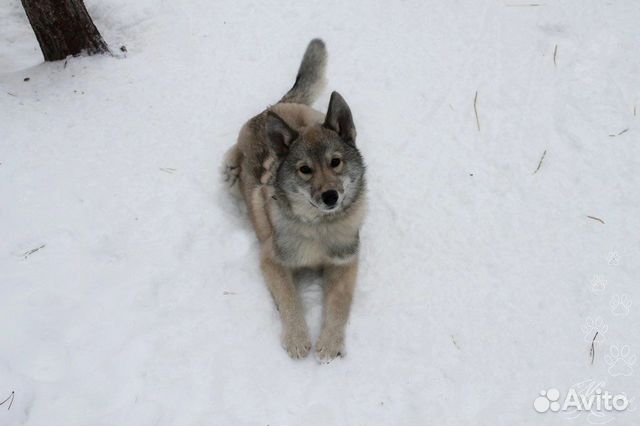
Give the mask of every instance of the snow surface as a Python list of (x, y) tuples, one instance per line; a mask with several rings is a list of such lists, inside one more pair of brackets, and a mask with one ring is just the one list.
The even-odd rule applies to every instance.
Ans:
[[(0, 404), (0, 425), (87, 425), (128, 424), (471, 425), (640, 423), (640, 158), (640, 8), (637, 1), (406, 1), (250, 2), (244, 1), (86, 0), (87, 8), (118, 57), (86, 57), (45, 64), (18, 0), (3, 0), (0, 13), (0, 402), (14, 391), (11, 408)], [(228, 196), (219, 181), (219, 162), (245, 120), (277, 100), (291, 86), (306, 43), (319, 35), (329, 48), (328, 89), (316, 106), (324, 111), (330, 90), (339, 90), (351, 105), (358, 131), (358, 142), (368, 164), (370, 210), (362, 235), (361, 273), (347, 335), (347, 357), (322, 366), (314, 358), (292, 362), (279, 345), (280, 321), (258, 270), (258, 245), (241, 207)], [(639, 399), (624, 413), (543, 413), (534, 412), (533, 402), (541, 390), (556, 387), (562, 392), (586, 380)], [(301, 285), (313, 338), (319, 334), (321, 293), (317, 278), (307, 277)], [(478, 130), (473, 106), (477, 90)], [(589, 347), (597, 330), (592, 360)]]

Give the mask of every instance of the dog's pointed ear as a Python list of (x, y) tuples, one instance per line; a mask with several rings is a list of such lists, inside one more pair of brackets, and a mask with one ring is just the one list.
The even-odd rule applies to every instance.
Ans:
[(347, 103), (339, 93), (334, 91), (331, 95), (329, 105), (324, 124), (325, 127), (338, 133), (343, 140), (348, 144), (355, 145), (356, 131), (350, 109)]
[(298, 137), (298, 133), (290, 127), (288, 125), (280, 116), (271, 111), (267, 111), (266, 118), (266, 131), (268, 140), (270, 145), (273, 149), (278, 157), (283, 157), (288, 153), (291, 143)]

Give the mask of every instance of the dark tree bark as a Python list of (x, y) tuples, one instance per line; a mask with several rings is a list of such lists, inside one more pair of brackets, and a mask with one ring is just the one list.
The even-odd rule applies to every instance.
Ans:
[(22, 0), (23, 6), (43, 53), (45, 61), (53, 61), (63, 59), (70, 55), (108, 53), (109, 49), (93, 22), (84, 5), (83, 0)]

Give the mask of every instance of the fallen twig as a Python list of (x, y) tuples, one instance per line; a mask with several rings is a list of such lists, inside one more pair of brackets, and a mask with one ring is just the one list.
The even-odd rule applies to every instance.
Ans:
[(593, 366), (595, 355), (595, 349), (594, 345), (596, 338), (598, 334), (598, 331), (596, 331), (591, 343), (590, 353), (591, 359), (591, 363)]
[(547, 152), (545, 149), (540, 159), (537, 167), (533, 173), (534, 174), (536, 174), (539, 170), (540, 169)]
[(24, 253), (23, 252), (24, 259), (25, 259), (34, 253), (38, 251), (46, 246), (45, 244), (42, 245), (36, 248), (30, 250)]
[(605, 224), (605, 222), (601, 219), (597, 217), (591, 216), (588, 215), (587, 217), (593, 220), (599, 221), (600, 223)]
[(480, 125), (478, 113), (477, 108), (478, 91), (475, 92), (474, 102), (473, 104), (476, 121), (478, 131), (480, 131)]

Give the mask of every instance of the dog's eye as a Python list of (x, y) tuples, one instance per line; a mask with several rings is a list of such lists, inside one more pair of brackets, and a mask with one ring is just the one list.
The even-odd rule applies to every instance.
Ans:
[(304, 165), (300, 167), (299, 170), (302, 174), (310, 174), (312, 173), (312, 169), (308, 166)]
[(339, 158), (333, 158), (330, 163), (330, 165), (333, 169), (334, 168), (338, 167), (341, 163), (341, 159)]

